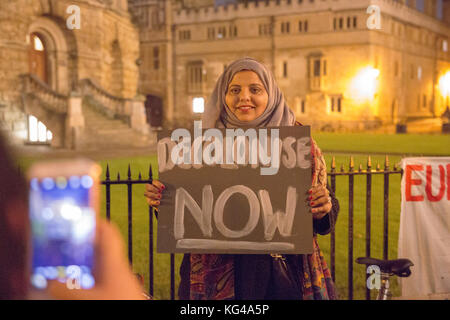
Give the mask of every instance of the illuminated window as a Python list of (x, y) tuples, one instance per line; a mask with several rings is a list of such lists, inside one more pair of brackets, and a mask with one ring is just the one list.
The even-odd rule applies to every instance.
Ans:
[(33, 40), (34, 40), (33, 42), (34, 50), (39, 51), (44, 51), (44, 46), (40, 38), (39, 37), (35, 35), (34, 37), (33, 35)]
[(36, 143), (50, 143), (53, 137), (53, 135), (51, 131), (47, 129), (47, 127), (40, 121), (35, 117), (29, 114), (28, 119), (28, 138), (29, 142)]
[(447, 40), (443, 40), (442, 45), (442, 49), (444, 52), (448, 52), (448, 42)]
[(192, 102), (193, 112), (196, 113), (203, 113), (204, 111), (204, 98), (200, 97), (195, 97)]

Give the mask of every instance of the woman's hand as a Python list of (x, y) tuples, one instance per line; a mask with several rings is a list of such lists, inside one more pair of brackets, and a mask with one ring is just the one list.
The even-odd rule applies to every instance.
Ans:
[(165, 187), (161, 182), (157, 180), (153, 180), (151, 185), (150, 183), (145, 185), (145, 190), (144, 195), (146, 198), (148, 204), (156, 208), (158, 207), (161, 201), (162, 197), (162, 192), (165, 188)]
[(320, 219), (330, 212), (332, 208), (331, 197), (329, 196), (329, 192), (325, 186), (320, 185), (311, 188), (308, 192), (309, 195), (307, 199), (310, 206), (312, 214), (314, 219)]

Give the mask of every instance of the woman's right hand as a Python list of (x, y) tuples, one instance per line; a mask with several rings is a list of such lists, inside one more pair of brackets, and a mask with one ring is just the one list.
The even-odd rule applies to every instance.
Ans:
[(153, 207), (158, 207), (161, 201), (162, 197), (162, 192), (165, 188), (165, 187), (161, 182), (157, 180), (153, 180), (151, 184), (146, 184), (145, 186), (145, 190), (144, 195), (148, 204)]

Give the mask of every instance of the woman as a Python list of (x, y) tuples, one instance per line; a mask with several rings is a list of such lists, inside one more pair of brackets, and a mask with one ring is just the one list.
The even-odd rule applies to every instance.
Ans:
[[(338, 202), (327, 188), (326, 169), (324, 160), (320, 150), (313, 141), (311, 146), (313, 158), (313, 176), (312, 187), (309, 191), (309, 203), (313, 217), (314, 234), (313, 243), (314, 250), (312, 254), (304, 255), (235, 255), (185, 254), (180, 270), (181, 278), (179, 290), (179, 299), (243, 299), (247, 300), (260, 299), (335, 299), (336, 295), (330, 274), (317, 243), (316, 234), (326, 234), (333, 230), (339, 208)], [(229, 65), (220, 77), (206, 106), (202, 121), (205, 128), (268, 127), (302, 125), (295, 121), (295, 116), (285, 102), (284, 98), (271, 73), (264, 65), (251, 58), (242, 58)], [(150, 206), (159, 207), (165, 185), (155, 180), (152, 185), (146, 185), (145, 195)], [(287, 277), (283, 275), (283, 270), (291, 274)]]

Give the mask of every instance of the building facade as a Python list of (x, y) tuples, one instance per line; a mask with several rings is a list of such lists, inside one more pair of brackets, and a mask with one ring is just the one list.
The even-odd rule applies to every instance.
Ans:
[(140, 140), (135, 137), (146, 136), (148, 127), (145, 118), (144, 102), (136, 98), (139, 78), (139, 32), (130, 17), (127, 0), (0, 0), (0, 126), (15, 143), (50, 144), (55, 147), (73, 148), (80, 147), (96, 148), (103, 143), (108, 145), (114, 135), (109, 135), (108, 130), (115, 129), (119, 135), (134, 137), (131, 141)]
[(228, 63), (238, 58), (248, 56), (256, 58), (271, 68), (290, 106), (295, 112), (299, 121), (311, 125), (317, 130), (364, 130), (410, 123), (415, 120), (428, 119), (438, 120), (446, 105), (445, 87), (449, 86), (441, 81), (450, 70), (450, 0), (413, 1), (373, 0), (247, 0), (182, 0), (178, 1), (148, 0), (129, 0), (129, 8), (139, 29), (141, 47), (140, 92), (147, 96), (147, 109), (156, 126), (163, 125), (167, 127), (192, 126), (193, 119), (199, 119), (206, 99), (212, 91), (217, 79)]

